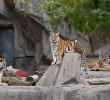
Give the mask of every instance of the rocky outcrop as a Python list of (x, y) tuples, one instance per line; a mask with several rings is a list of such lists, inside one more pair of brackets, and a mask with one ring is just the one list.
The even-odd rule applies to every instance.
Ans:
[(65, 84), (69, 84), (73, 83), (78, 84), (80, 81), (80, 65), (81, 59), (79, 54), (77, 53), (68, 53), (64, 55), (64, 58), (61, 65), (60, 66), (56, 65), (53, 65), (49, 67), (42, 77), (37, 84), (37, 86), (51, 86)]
[(81, 70), (80, 72), (81, 59), (80, 54), (76, 53), (68, 53), (64, 55), (64, 60), (63, 58), (62, 64), (60, 68), (58, 76), (56, 80), (55, 85), (66, 84), (74, 83), (78, 84), (80, 80), (80, 74)]
[[(49, 52), (50, 52), (48, 36), (47, 31), (46, 31), (44, 26), (43, 26), (38, 22), (31, 18), (31, 17), (23, 15), (23, 13), (19, 12), (18, 12), (14, 9), (14, 5), (10, 4), (11, 0), (1, 0), (0, 3), (0, 14), (2, 14), (0, 18), (0, 26), (4, 28), (7, 27), (14, 29), (14, 49), (13, 55), (14, 65), (13, 67), (18, 68), (22, 68), (26, 70), (29, 75), (34, 74), (35, 70), (37, 70), (40, 64), (46, 63), (47, 64), (51, 63), (50, 62), (48, 63), (48, 60), (50, 56), (47, 56)], [(43, 34), (47, 34), (46, 37), (43, 37), (42, 33)], [(46, 44), (43, 44), (41, 43), (45, 43)], [(37, 19), (39, 18), (38, 16)], [(44, 48), (47, 47), (46, 49)], [(42, 52), (37, 52), (40, 51)], [(40, 45), (40, 49), (39, 47)], [(0, 51), (1, 53), (1, 49)]]
[[(110, 56), (110, 43), (106, 43), (105, 45), (100, 47), (101, 48), (97, 48), (95, 51), (94, 49), (94, 54), (97, 55), (98, 55), (100, 51), (106, 51)], [(97, 42), (97, 44), (98, 44), (98, 43)]]
[(93, 86), (89, 87), (91, 86), (78, 85), (74, 84), (76, 85), (68, 85), (64, 86), (66, 85), (59, 86), (43, 87), (27, 86), (18, 86), (4, 87), (0, 87), (0, 99), (3, 100), (29, 100), (27, 99), (34, 100), (110, 100), (110, 85), (105, 85)]
[(94, 54), (97, 55), (99, 51), (106, 51), (110, 56), (110, 35), (109, 33), (107, 37), (106, 35), (106, 38), (103, 37), (100, 32), (100, 28), (96, 34), (96, 32), (91, 35), (90, 37), (91, 49)]

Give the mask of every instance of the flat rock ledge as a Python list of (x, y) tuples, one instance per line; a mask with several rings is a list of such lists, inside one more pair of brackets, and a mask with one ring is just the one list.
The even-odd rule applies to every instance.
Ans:
[(46, 87), (36, 86), (14, 86), (4, 87), (0, 87), (0, 100), (110, 100), (110, 85), (105, 85), (101, 86), (103, 85), (95, 86), (87, 86), (75, 84), (69, 84), (69, 85), (53, 86)]

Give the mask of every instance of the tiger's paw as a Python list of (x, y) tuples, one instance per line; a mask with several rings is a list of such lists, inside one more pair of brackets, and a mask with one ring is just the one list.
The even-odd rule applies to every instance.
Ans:
[(51, 64), (52, 65), (56, 64), (55, 63), (54, 60)]
[(55, 64), (60, 65), (61, 63), (61, 61), (57, 61), (57, 63)]
[(68, 53), (74, 53), (74, 51), (66, 51), (65, 54)]

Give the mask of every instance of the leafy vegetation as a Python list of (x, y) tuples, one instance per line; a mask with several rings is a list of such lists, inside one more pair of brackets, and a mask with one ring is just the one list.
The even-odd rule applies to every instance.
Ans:
[[(48, 14), (50, 16), (48, 21), (47, 23), (53, 27), (55, 27), (60, 23), (62, 23), (65, 19), (70, 25), (70, 26), (74, 28), (78, 31), (85, 34), (89, 34), (88, 35), (95, 31), (99, 29), (101, 34), (104, 36), (108, 36), (110, 33), (110, 1), (108, 0), (40, 0), (42, 1), (38, 4), (40, 5), (39, 7), (44, 9), (46, 14)], [(38, 5), (37, 8), (38, 10)]]
[[(89, 35), (94, 32), (98, 31), (104, 37), (110, 36), (110, 1), (108, 0), (40, 0), (40, 2), (36, 4), (36, 9), (37, 11), (43, 9), (43, 11), (46, 13), (44, 14), (50, 16), (47, 18), (45, 18), (45, 22), (47, 25), (45, 26), (51, 26), (49, 27), (55, 28), (58, 24), (64, 22), (62, 21), (67, 21), (65, 22), (69, 23), (70, 27), (72, 27), (81, 33)], [(25, 8), (24, 13), (24, 15), (27, 15), (29, 12), (29, 8)], [(29, 3), (33, 1), (31, 0), (25, 0)], [(24, 0), (19, 0), (20, 2), (24, 2)], [(17, 0), (13, 0), (14, 3)]]

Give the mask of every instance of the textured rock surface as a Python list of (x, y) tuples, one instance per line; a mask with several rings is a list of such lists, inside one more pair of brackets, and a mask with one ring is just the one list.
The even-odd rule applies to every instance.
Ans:
[[(0, 26), (5, 28), (5, 26), (8, 27), (13, 27), (14, 29), (14, 55), (13, 55), (14, 60), (13, 64), (14, 63), (13, 67), (18, 68), (22, 68), (26, 70), (28, 75), (30, 75), (34, 74), (35, 71), (38, 70), (39, 65), (43, 63), (45, 59), (42, 59), (43, 55), (47, 55), (45, 56), (48, 57), (48, 50), (50, 50), (49, 46), (49, 42), (47, 45), (46, 42), (50, 40), (46, 38), (49, 38), (48, 37), (48, 33), (47, 35), (43, 37), (42, 34), (42, 33), (46, 34), (45, 28), (36, 21), (29, 17), (30, 16), (25, 16), (21, 14), (18, 13), (20, 12), (15, 12), (15, 9), (13, 12), (13, 7), (15, 6), (11, 6), (9, 2), (12, 2), (9, 0), (1, 0), (0, 3), (0, 15), (1, 13), (0, 22)], [(45, 44), (44, 44), (42, 43), (44, 39), (45, 37), (46, 39), (46, 41)], [(40, 46), (42, 48), (39, 48), (39, 44)], [(40, 53), (37, 51), (41, 51)], [(43, 50), (44, 48), (45, 48), (45, 50)], [(46, 64), (48, 62), (47, 60)]]
[(109, 72), (105, 71), (106, 72), (102, 71), (88, 71), (89, 78), (92, 78), (90, 79), (95, 78), (110, 78), (110, 72), (108, 71)]
[(79, 54), (77, 53), (68, 53), (64, 55), (64, 58), (61, 66), (59, 72), (55, 85), (63, 84), (64, 83), (68, 84), (71, 83), (75, 83), (73, 82), (78, 83), (80, 80), (80, 66), (81, 58)]
[(78, 83), (80, 80), (80, 61), (81, 63), (80, 55), (77, 53), (68, 53), (64, 55), (64, 58), (62, 64), (60, 66), (56, 65), (50, 66), (47, 70), (43, 76), (39, 81), (37, 84), (37, 86), (48, 86), (59, 85), (64, 83), (68, 84), (73, 83)]
[(100, 51), (106, 51), (110, 56), (110, 43), (106, 43), (108, 44), (104, 44), (104, 46), (102, 46), (99, 48), (95, 50), (94, 49), (94, 53), (95, 55), (99, 54)]
[(55, 83), (59, 70), (59, 66), (53, 65), (54, 66), (49, 66), (49, 67), (40, 80), (38, 81), (37, 86), (51, 86), (55, 85)]
[(65, 85), (67, 86), (47, 87), (37, 87), (27, 86), (23, 87), (25, 86), (18, 87), (14, 86), (13, 88), (13, 86), (9, 87), (0, 87), (0, 100), (110, 100), (110, 85), (98, 86), (91, 86), (87, 87), (89, 86), (77, 85)]

